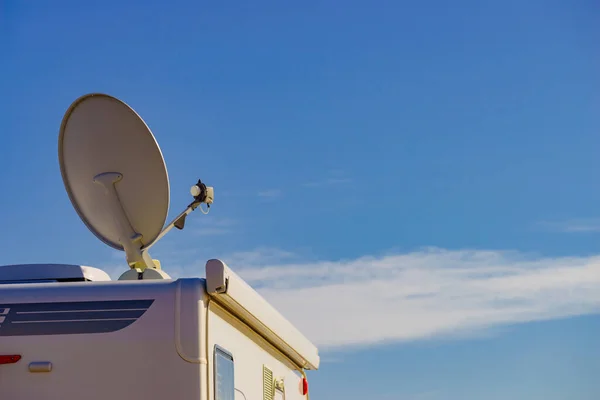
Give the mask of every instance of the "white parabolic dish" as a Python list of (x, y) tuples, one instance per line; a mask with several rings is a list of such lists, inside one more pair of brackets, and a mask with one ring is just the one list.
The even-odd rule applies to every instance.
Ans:
[(140, 235), (141, 250), (149, 247), (158, 237), (165, 223), (169, 209), (170, 193), (168, 174), (161, 150), (150, 129), (136, 112), (122, 101), (104, 94), (87, 94), (75, 100), (66, 113), (62, 121), (59, 138), (59, 162), (64, 185), (71, 201), (79, 216), (90, 230), (101, 240), (115, 249), (125, 250), (123, 242), (132, 238), (121, 238), (124, 230), (119, 227), (119, 219), (114, 213), (115, 204), (107, 193), (107, 186), (99, 183), (97, 176), (108, 173), (119, 177), (114, 184), (118, 199), (133, 232)]

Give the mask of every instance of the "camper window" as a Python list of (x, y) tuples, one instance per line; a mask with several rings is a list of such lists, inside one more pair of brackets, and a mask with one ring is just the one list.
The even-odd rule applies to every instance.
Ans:
[(234, 400), (235, 391), (234, 380), (234, 360), (231, 354), (219, 346), (215, 346), (214, 361), (215, 369), (214, 374), (215, 400)]

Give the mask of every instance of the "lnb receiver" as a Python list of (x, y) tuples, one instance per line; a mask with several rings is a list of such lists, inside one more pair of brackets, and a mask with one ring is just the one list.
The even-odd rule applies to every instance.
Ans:
[(197, 205), (204, 203), (209, 207), (213, 203), (214, 197), (214, 187), (208, 187), (199, 179), (197, 183), (191, 187), (190, 192), (194, 198), (195, 202), (191, 204), (197, 203)]

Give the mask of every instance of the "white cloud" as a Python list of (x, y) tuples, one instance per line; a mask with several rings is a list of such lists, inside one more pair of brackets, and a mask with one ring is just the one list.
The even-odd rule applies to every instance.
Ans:
[(232, 253), (222, 260), (231, 265), (258, 266), (273, 263), (289, 262), (297, 259), (297, 257), (294, 253), (274, 248), (262, 247), (249, 251)]
[(506, 324), (549, 319), (600, 312), (600, 257), (533, 258), (521, 253), (477, 250), (454, 251), (437, 249), (427, 249), (417, 252), (376, 257), (364, 257), (354, 260), (297, 264), (276, 264), (242, 267), (224, 260), (321, 348), (335, 349), (340, 347), (361, 346), (381, 342), (413, 340), (440, 336), (478, 334), (484, 329)]
[(218, 218), (212, 217), (208, 215), (196, 224), (200, 226), (193, 230), (193, 234), (203, 236), (207, 236), (222, 235), (230, 233), (233, 231), (233, 227), (237, 225), (235, 220), (224, 218)]
[[(547, 258), (509, 251), (423, 249), (412, 253), (366, 256), (351, 260), (299, 262), (299, 257), (292, 253), (275, 249), (264, 248), (254, 251), (233, 254), (221, 258), (258, 291), (322, 350), (347, 349), (382, 343), (437, 338), (478, 336), (510, 324), (559, 318), (600, 312), (600, 256)], [(180, 268), (167, 260), (162, 260), (167, 272), (174, 277), (203, 275), (205, 258), (193, 257), (197, 261)]]
[(319, 179), (309, 182), (302, 184), (302, 186), (307, 187), (317, 187), (338, 185), (351, 183), (353, 180), (347, 177), (345, 171), (338, 169), (334, 169), (327, 171), (325, 179)]

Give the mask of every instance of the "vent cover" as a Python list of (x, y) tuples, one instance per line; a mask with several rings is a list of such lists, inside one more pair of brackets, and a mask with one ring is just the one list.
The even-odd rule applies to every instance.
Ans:
[(275, 396), (275, 388), (274, 383), (273, 372), (267, 366), (263, 365), (263, 400), (273, 400)]

